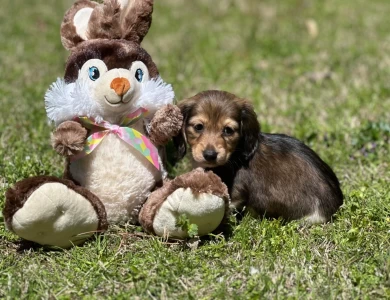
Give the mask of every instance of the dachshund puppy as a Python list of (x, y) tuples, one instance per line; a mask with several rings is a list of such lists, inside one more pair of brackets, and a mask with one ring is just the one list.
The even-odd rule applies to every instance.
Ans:
[(182, 101), (178, 104), (184, 117), (184, 123), (181, 135), (175, 138), (175, 144), (181, 157), (185, 155), (187, 142), (191, 148), (194, 167), (201, 167), (214, 171), (228, 187), (233, 206), (239, 209), (245, 206), (258, 215), (274, 218), (282, 217), (287, 220), (291, 220), (304, 218), (310, 223), (322, 223), (328, 221), (331, 217), (343, 203), (343, 196), (338, 179), (330, 167), (312, 150), (300, 141), (286, 135), (261, 133), (257, 117), (251, 105), (245, 100), (239, 98), (232, 94), (221, 91), (204, 91), (191, 98)]

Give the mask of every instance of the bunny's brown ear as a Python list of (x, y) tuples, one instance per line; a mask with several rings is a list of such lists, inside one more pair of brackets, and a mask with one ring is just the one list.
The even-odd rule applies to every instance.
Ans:
[(69, 50), (75, 47), (82, 42), (91, 39), (123, 39), (140, 44), (144, 37), (147, 33), (151, 25), (153, 8), (153, 0), (104, 0), (102, 4), (88, 0), (77, 0), (74, 4), (66, 13), (61, 26), (61, 39), (65, 48)]
[(125, 8), (122, 14), (122, 38), (140, 44), (145, 36), (148, 32), (151, 25), (152, 20), (153, 4), (153, 0), (121, 0)]
[(87, 35), (89, 39), (118, 39), (122, 38), (121, 25), (121, 18), (122, 10), (125, 6), (127, 2), (126, 0), (105, 0), (102, 4), (97, 6), (93, 11), (88, 22), (88, 30)]
[(97, 7), (98, 3), (87, 0), (77, 0), (73, 5), (66, 13), (64, 17), (63, 21), (61, 25), (61, 40), (64, 47), (68, 50), (75, 47), (81, 42), (87, 40), (87, 33), (89, 20), (95, 7)]

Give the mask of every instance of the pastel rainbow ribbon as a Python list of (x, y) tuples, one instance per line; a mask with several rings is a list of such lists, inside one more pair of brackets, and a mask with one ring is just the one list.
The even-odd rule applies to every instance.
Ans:
[(151, 163), (159, 170), (160, 168), (158, 157), (158, 151), (148, 138), (133, 128), (127, 127), (136, 122), (141, 118), (147, 116), (148, 110), (142, 107), (128, 115), (123, 119), (120, 126), (104, 121), (97, 124), (93, 118), (85, 117), (76, 117), (74, 120), (78, 122), (88, 129), (90, 134), (86, 141), (83, 151), (71, 158), (72, 161), (85, 157), (93, 151), (101, 142), (107, 134), (114, 134), (116, 135), (129, 145), (133, 147), (137, 150)]

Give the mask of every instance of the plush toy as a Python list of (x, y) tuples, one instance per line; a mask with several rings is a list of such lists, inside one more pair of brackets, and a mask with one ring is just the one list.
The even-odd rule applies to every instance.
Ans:
[(153, 7), (153, 0), (106, 0), (101, 4), (87, 0), (78, 0), (65, 15), (61, 28), (61, 37), (64, 47), (71, 52), (66, 64), (64, 79), (59, 79), (51, 85), (45, 96), (45, 102), (48, 118), (55, 123), (56, 128), (52, 136), (52, 144), (55, 150), (66, 157), (64, 180), (51, 176), (39, 176), (20, 181), (7, 191), (4, 212), (6, 227), (24, 239), (42, 244), (66, 248), (81, 243), (95, 233), (105, 231), (109, 225), (127, 222), (134, 224), (141, 223), (145, 230), (157, 235), (184, 238), (188, 236), (188, 230), (178, 225), (178, 217), (185, 215), (189, 223), (197, 225), (199, 235), (206, 234), (216, 229), (226, 216), (229, 198), (226, 187), (215, 174), (198, 169), (170, 181), (166, 179), (164, 145), (181, 130), (183, 118), (178, 108), (172, 104), (174, 94), (171, 86), (162, 80), (152, 59), (140, 45), (150, 26)]

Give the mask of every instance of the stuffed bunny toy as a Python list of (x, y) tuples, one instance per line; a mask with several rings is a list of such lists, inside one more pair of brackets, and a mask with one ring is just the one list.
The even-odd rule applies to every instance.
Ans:
[(140, 223), (146, 231), (162, 236), (184, 238), (188, 236), (186, 229), (178, 226), (177, 221), (181, 215), (186, 215), (190, 222), (198, 225), (198, 235), (206, 234), (216, 229), (226, 216), (229, 198), (227, 188), (215, 174), (198, 169), (170, 181), (166, 179), (164, 145), (181, 130), (183, 118), (178, 108), (173, 104), (174, 94), (171, 86), (162, 80), (151, 57), (140, 45), (150, 26), (153, 7), (153, 0), (106, 0), (101, 4), (88, 0), (80, 0), (75, 2), (65, 15), (61, 28), (61, 39), (64, 46), (70, 53), (65, 69), (64, 79), (59, 79), (51, 85), (45, 96), (45, 104), (48, 117), (56, 126), (52, 139), (53, 148), (67, 159), (63, 179), (50, 176), (37, 176), (20, 181), (7, 191), (4, 212), (6, 227), (22, 238), (44, 245), (67, 248), (81, 243), (97, 232), (105, 232), (109, 224)]

